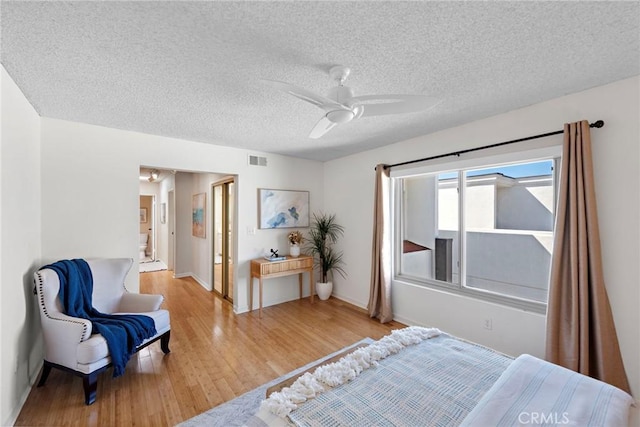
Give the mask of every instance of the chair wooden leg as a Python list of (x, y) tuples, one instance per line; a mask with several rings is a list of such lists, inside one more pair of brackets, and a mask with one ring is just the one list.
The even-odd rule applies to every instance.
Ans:
[(45, 361), (43, 367), (42, 373), (40, 377), (40, 379), (37, 385), (37, 387), (43, 387), (51, 371), (52, 367), (49, 363)]
[(96, 399), (97, 391), (97, 381), (98, 373), (94, 372), (83, 376), (83, 385), (85, 397), (85, 404), (90, 405), (94, 403)]
[(169, 330), (162, 335), (160, 339), (161, 349), (167, 355), (170, 351), (169, 346), (170, 334), (170, 330)]

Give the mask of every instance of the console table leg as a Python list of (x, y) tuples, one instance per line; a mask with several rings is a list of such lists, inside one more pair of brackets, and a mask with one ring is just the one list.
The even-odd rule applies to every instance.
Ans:
[(303, 273), (299, 273), (298, 277), (299, 279), (299, 295), (300, 295), (299, 299), (302, 299), (303, 297)]
[(254, 278), (252, 275), (250, 278), (249, 301), (249, 311), (252, 311), (253, 309), (253, 290)]
[(261, 276), (259, 279), (259, 316), (262, 317), (262, 313), (263, 297), (263, 280)]

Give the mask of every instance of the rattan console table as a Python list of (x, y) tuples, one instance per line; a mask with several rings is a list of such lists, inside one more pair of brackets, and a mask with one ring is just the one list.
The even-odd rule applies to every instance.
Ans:
[(270, 261), (264, 258), (255, 259), (251, 261), (251, 279), (249, 297), (249, 310), (253, 311), (253, 278), (259, 279), (259, 304), (260, 316), (262, 316), (263, 286), (263, 279), (279, 277), (298, 274), (299, 280), (300, 298), (302, 298), (303, 276), (304, 271), (309, 273), (309, 283), (311, 303), (314, 302), (315, 287), (313, 281), (313, 257), (305, 255), (301, 255), (297, 257), (287, 256), (286, 260), (274, 261)]

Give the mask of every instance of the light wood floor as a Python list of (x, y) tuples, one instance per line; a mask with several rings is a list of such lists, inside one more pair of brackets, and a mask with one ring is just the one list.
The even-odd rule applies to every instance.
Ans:
[(170, 271), (141, 274), (141, 293), (162, 293), (165, 297), (164, 307), (170, 310), (172, 330), (169, 356), (163, 354), (157, 342), (132, 357), (123, 376), (113, 379), (111, 368), (99, 376), (97, 401), (92, 406), (84, 406), (81, 378), (53, 369), (44, 387), (32, 389), (15, 425), (78, 426), (152, 426), (175, 425), (299, 367), (366, 337), (377, 339), (404, 325), (394, 322), (384, 325), (370, 318), (363, 310), (333, 298), (311, 304), (308, 298), (265, 308), (261, 320), (256, 312), (235, 315), (230, 304), (190, 279), (173, 279)]

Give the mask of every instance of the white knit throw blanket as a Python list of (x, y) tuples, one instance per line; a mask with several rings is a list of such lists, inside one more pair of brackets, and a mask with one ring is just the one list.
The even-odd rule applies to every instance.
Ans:
[(313, 373), (307, 373), (300, 377), (289, 387), (285, 387), (281, 391), (272, 393), (267, 399), (262, 401), (261, 408), (265, 408), (277, 416), (284, 418), (301, 403), (313, 398), (328, 389), (345, 383), (354, 379), (364, 370), (376, 366), (378, 361), (398, 352), (407, 346), (417, 344), (427, 339), (440, 335), (441, 331), (435, 328), (426, 328), (413, 326), (402, 329), (395, 330), (390, 334), (366, 347), (360, 348), (342, 358), (338, 361), (318, 367)]

